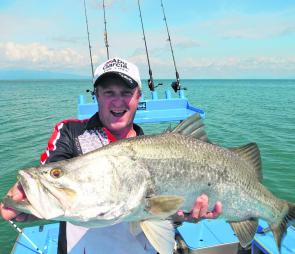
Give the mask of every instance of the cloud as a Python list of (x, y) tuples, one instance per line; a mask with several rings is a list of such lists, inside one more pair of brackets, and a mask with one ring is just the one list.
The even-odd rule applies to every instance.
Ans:
[(11, 42), (5, 43), (0, 43), (0, 57), (1, 55), (0, 66), (3, 67), (10, 67), (27, 68), (48, 69), (71, 68), (76, 68), (82, 65), (86, 65), (89, 61), (86, 57), (70, 48), (50, 48), (47, 46), (39, 43), (35, 43), (23, 44)]
[[(196, 58), (188, 57), (184, 58), (178, 57), (176, 64), (181, 77), (186, 78), (196, 78), (200, 77), (213, 78), (258, 77), (294, 77), (295, 69), (295, 55), (282, 57), (276, 56), (265, 56), (261, 55), (253, 57), (212, 57)], [(51, 48), (45, 45), (38, 43), (20, 44), (10, 42), (6, 43), (0, 43), (0, 68), (16, 68), (42, 70), (69, 70), (78, 73), (89, 73), (89, 57), (88, 52), (81, 53), (69, 48)], [(173, 77), (174, 73), (174, 67), (171, 59), (170, 52), (167, 52), (167, 58), (150, 54), (150, 60), (154, 78), (169, 77)], [(143, 78), (148, 77), (148, 69), (145, 51), (139, 49), (127, 57), (131, 61), (135, 63), (139, 66)], [(94, 67), (106, 59), (106, 53), (104, 48), (99, 48), (93, 56)]]

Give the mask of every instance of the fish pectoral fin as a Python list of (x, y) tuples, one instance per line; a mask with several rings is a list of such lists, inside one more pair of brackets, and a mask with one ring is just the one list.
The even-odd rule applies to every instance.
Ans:
[(154, 215), (166, 217), (177, 212), (181, 206), (184, 201), (183, 197), (177, 196), (172, 196), (165, 195), (161, 196), (157, 196), (151, 197), (146, 199), (147, 204), (146, 205), (146, 210), (152, 214)]
[(229, 222), (232, 228), (239, 240), (242, 247), (244, 248), (251, 244), (251, 242), (254, 237), (257, 230), (258, 225), (258, 221), (254, 219), (252, 220), (248, 220), (236, 222)]
[(155, 221), (157, 220), (145, 220), (147, 221), (142, 221), (141, 220), (140, 225), (145, 235), (149, 241), (158, 253), (163, 254), (169, 254), (173, 253), (173, 251), (175, 244), (175, 231), (171, 221), (165, 220)]

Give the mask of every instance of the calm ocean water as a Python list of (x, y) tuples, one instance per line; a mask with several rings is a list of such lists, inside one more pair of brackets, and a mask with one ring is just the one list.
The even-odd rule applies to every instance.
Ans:
[[(187, 88), (186, 94), (191, 104), (202, 108), (206, 113), (205, 125), (209, 138), (215, 143), (225, 146), (236, 146), (250, 142), (257, 142), (261, 150), (264, 174), (264, 184), (279, 197), (295, 202), (295, 80), (183, 80), (182, 85)], [(0, 181), (0, 199), (15, 181), (16, 171), (21, 168), (38, 164), (39, 157), (46, 145), (54, 124), (62, 119), (76, 117), (77, 111), (77, 95), (84, 94), (90, 98), (84, 91), (91, 87), (90, 81), (84, 80), (46, 80), (20, 81), (0, 81)], [(17, 235), (8, 223), (0, 220), (0, 254), (9, 254)], [(160, 80), (166, 85), (158, 87), (159, 97), (164, 96), (164, 91), (170, 87), (171, 80)], [(154, 130), (160, 131), (167, 127), (146, 125), (144, 129), (148, 134)], [(149, 91), (144, 89), (145, 98), (149, 98)], [(18, 224), (23, 227), (31, 224)]]

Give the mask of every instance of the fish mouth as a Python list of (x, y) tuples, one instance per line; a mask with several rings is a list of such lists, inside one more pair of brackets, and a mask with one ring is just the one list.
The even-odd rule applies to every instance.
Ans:
[(34, 173), (34, 171), (26, 171), (20, 170), (17, 177), (20, 188), (22, 189), (25, 195), (22, 201), (27, 203), (31, 208), (32, 214), (40, 218), (50, 219), (46, 213), (52, 206), (57, 207), (52, 218), (60, 216), (63, 212), (62, 205), (58, 198), (54, 196), (50, 190), (43, 184), (37, 174)]
[[(39, 185), (34, 181), (36, 180), (32, 175), (25, 171), (20, 170), (18, 173), (17, 177), (18, 183), (18, 187), (24, 194), (23, 199), (18, 203), (22, 203), (26, 204), (29, 209), (31, 213), (39, 218), (43, 218), (43, 216), (37, 211), (40, 209), (35, 209), (34, 205), (30, 197), (32, 193), (36, 193), (37, 196), (38, 189), (37, 185)], [(32, 189), (33, 187), (33, 191)]]

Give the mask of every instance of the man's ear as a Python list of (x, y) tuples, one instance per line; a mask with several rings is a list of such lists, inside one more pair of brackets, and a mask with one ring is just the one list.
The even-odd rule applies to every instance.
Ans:
[(138, 99), (142, 96), (142, 92), (141, 89), (138, 89)]
[(97, 85), (94, 89), (94, 94), (96, 97), (97, 99), (99, 97), (98, 93), (98, 89)]

